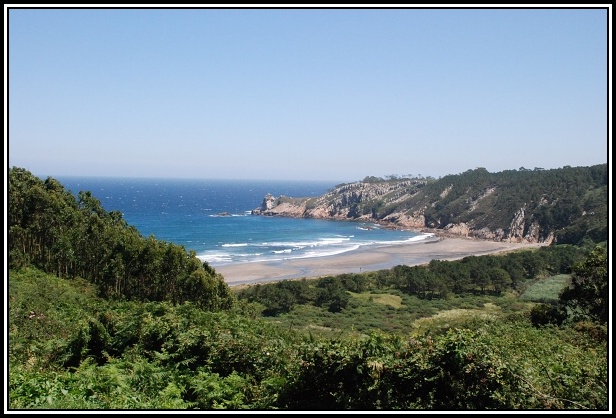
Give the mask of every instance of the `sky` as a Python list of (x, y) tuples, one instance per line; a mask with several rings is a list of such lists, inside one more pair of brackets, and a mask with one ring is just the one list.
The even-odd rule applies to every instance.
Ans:
[(5, 5), (5, 124), (6, 166), (22, 167), (39, 176), (91, 176), (357, 181), (367, 176), (412, 175), (439, 177), (482, 167), (491, 172), (538, 167), (547, 169), (607, 163), (611, 145), (611, 95), (607, 95), (612, 66), (607, 42), (611, 37), (611, 9), (604, 4), (597, 8), (365, 8), (177, 8), (21, 8)]

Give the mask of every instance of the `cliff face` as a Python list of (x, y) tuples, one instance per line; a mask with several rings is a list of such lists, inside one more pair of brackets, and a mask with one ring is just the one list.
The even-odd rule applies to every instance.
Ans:
[(376, 222), (394, 228), (412, 229), (436, 233), (444, 233), (458, 236), (479, 238), (488, 240), (512, 242), (543, 243), (550, 244), (554, 238), (554, 234), (550, 233), (546, 238), (540, 235), (541, 230), (536, 222), (528, 225), (525, 220), (523, 207), (514, 214), (508, 228), (501, 228), (491, 229), (486, 227), (470, 225), (464, 222), (453, 222), (443, 226), (438, 223), (427, 221), (425, 214), (426, 207), (414, 208), (395, 211), (380, 217), (378, 212), (358, 213), (357, 206), (382, 206), (387, 202), (402, 201), (404, 196), (400, 194), (394, 198), (389, 197), (392, 191), (400, 189), (401, 184), (390, 184), (358, 183), (335, 188), (330, 192), (318, 198), (289, 198), (283, 195), (277, 198), (270, 194), (265, 196), (261, 206), (251, 212), (256, 215), (296, 217), (323, 219), (348, 220)]
[[(252, 211), (256, 215), (297, 217), (377, 222), (387, 226), (499, 241), (549, 244), (555, 241), (556, 232), (579, 220), (588, 212), (596, 210), (603, 211), (604, 201), (594, 202), (592, 207), (580, 207), (574, 203), (565, 205), (564, 201), (575, 199), (572, 189), (567, 186), (568, 176), (552, 178), (554, 173), (514, 172), (490, 174), (484, 168), (453, 176), (448, 176), (442, 179), (406, 179), (360, 182), (338, 185), (322, 196), (314, 198), (296, 198), (265, 196), (260, 207)], [(583, 195), (603, 186), (600, 181), (596, 184), (589, 180), (589, 184), (580, 186), (580, 190), (573, 192)], [(607, 200), (605, 200), (605, 213), (607, 213)]]

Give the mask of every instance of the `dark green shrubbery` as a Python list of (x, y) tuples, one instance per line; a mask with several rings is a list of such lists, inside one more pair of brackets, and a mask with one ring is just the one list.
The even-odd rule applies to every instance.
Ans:
[(208, 312), (189, 302), (175, 306), (168, 302), (109, 302), (98, 298), (90, 284), (56, 278), (31, 269), (12, 273), (9, 297), (9, 409), (220, 409), (354, 410), (591, 409), (607, 409), (607, 327), (587, 321), (557, 327), (549, 322), (536, 329), (524, 315), (508, 316), (505, 321), (478, 319), (456, 330), (416, 335), (375, 331), (365, 334), (322, 337), (296, 332), (271, 323), (230, 312)]
[[(234, 295), (210, 266), (204, 265), (180, 247), (141, 237), (115, 214), (106, 214), (89, 194), (82, 194), (77, 203), (53, 180), (41, 182), (22, 170), (10, 171), (9, 261), (7, 325), (8, 341), (8, 410), (202, 410), (225, 409), (279, 410), (542, 410), (547, 409), (608, 410), (608, 264), (606, 248), (550, 247), (498, 256), (468, 257), (455, 263), (436, 261), (421, 267), (399, 266), (391, 270), (252, 286)], [(540, 280), (554, 274), (571, 274), (571, 284), (553, 305), (534, 305), (516, 297), (528, 281)], [(489, 304), (493, 311), (503, 313), (410, 331), (414, 320), (449, 310), (479, 311)], [(348, 321), (347, 311), (362, 325), (355, 331)], [(101, 248), (90, 265), (78, 253), (91, 257), (95, 248)], [(308, 314), (324, 322), (323, 328), (306, 319)], [(327, 326), (330, 332), (316, 332)]]

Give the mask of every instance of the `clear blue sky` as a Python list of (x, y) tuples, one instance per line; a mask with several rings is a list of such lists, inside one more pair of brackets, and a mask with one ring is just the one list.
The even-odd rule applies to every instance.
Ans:
[(418, 175), (438, 177), (480, 167), (492, 172), (518, 168), (584, 166), (608, 162), (608, 9), (224, 9), (17, 9), (5, 7), (8, 33), (8, 166), (24, 167), (37, 175), (52, 176), (75, 175), (151, 177), (290, 179), (346, 181), (362, 180), (365, 176)]

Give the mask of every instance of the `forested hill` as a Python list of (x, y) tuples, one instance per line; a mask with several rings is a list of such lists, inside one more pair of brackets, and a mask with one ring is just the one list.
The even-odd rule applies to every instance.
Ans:
[(490, 173), (484, 167), (440, 178), (402, 178), (394, 175), (387, 178), (367, 177), (362, 181), (338, 185), (327, 193), (317, 198), (295, 198), (266, 196), (260, 207), (254, 210), (253, 214), (376, 221), (401, 227), (437, 231), (460, 235), (501, 241), (581, 244), (585, 242), (602, 242), (607, 240), (608, 188), (608, 164), (601, 164), (588, 167), (565, 167), (557, 169), (521, 169)]
[(89, 192), (80, 191), (77, 199), (56, 180), (50, 177), (43, 181), (23, 168), (14, 167), (9, 171), (8, 186), (8, 258), (9, 270), (32, 266), (62, 278), (73, 278), (80, 277), (96, 285), (100, 295), (111, 299), (145, 301), (169, 301), (175, 303), (190, 301), (202, 308), (215, 311), (229, 309), (233, 300), (230, 291), (222, 276), (206, 263), (202, 263), (193, 251), (188, 251), (182, 246), (142, 236), (135, 227), (128, 225), (119, 211), (106, 212), (99, 200)]

